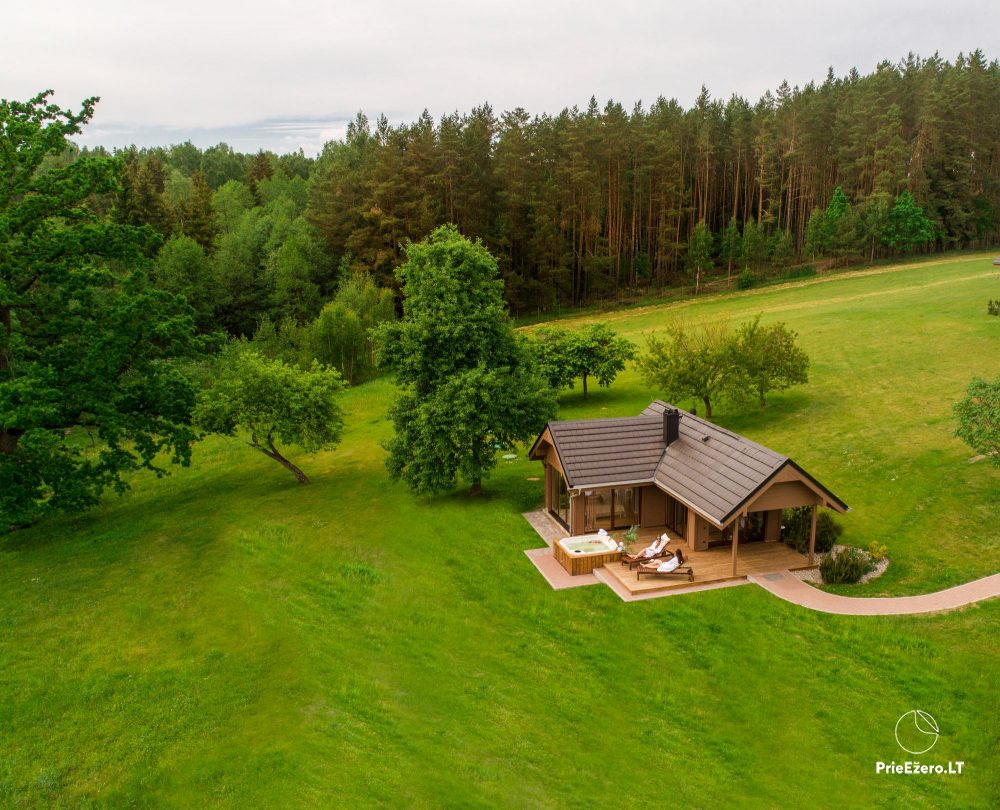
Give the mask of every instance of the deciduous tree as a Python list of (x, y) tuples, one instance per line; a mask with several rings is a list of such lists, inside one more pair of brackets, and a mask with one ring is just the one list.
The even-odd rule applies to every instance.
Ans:
[(976, 377), (968, 387), (965, 397), (953, 407), (959, 423), (955, 434), (977, 452), (987, 457), (993, 465), (1000, 466), (1000, 376), (991, 382)]
[[(68, 140), (91, 119), (97, 99), (87, 99), (78, 113), (57, 108), (47, 91), (25, 102), (0, 100), (0, 526), (28, 523), (55, 509), (77, 509), (94, 504), (105, 487), (127, 488), (126, 474), (141, 467), (164, 473), (156, 458), (163, 452), (174, 462), (187, 464), (194, 435), (189, 423), (195, 392), (174, 361), (197, 350), (191, 309), (173, 295), (152, 287), (138, 268), (159, 240), (150, 229), (109, 223), (96, 216), (85, 203), (93, 195), (117, 193), (116, 161), (100, 155), (86, 155), (68, 164), (42, 168), (47, 156), (64, 154)], [(95, 449), (86, 452), (72, 438), (76, 429), (92, 433)]]
[(748, 383), (748, 379), (737, 363), (733, 347), (733, 328), (725, 321), (688, 326), (676, 321), (668, 325), (665, 338), (660, 338), (654, 333), (647, 337), (647, 353), (638, 358), (637, 365), (644, 379), (650, 387), (663, 392), (673, 402), (692, 398), (702, 400), (706, 417), (711, 419), (714, 404), (722, 397)]
[(470, 482), (473, 495), (482, 492), (482, 482), (496, 464), (496, 453), (532, 438), (555, 412), (555, 395), (534, 368), (524, 338), (516, 334), (504, 304), (496, 261), (480, 243), (464, 239), (453, 226), (442, 226), (423, 241), (406, 247), (406, 260), (396, 272), (404, 294), (403, 319), (378, 328), (379, 360), (394, 369), (402, 389), (390, 412), (396, 434), (387, 444), (387, 468), (394, 479), (403, 479), (417, 493), (441, 492), (454, 487), (459, 476)]
[(557, 327), (544, 327), (539, 329), (535, 345), (540, 370), (546, 377), (553, 388), (573, 388), (576, 380), (581, 378), (583, 395), (586, 400), (588, 392), (588, 377), (594, 377), (601, 387), (609, 387), (628, 361), (635, 357), (636, 347), (634, 343), (618, 335), (605, 324), (597, 323), (579, 330), (569, 330)]
[(737, 328), (733, 337), (734, 364), (740, 373), (733, 376), (727, 394), (734, 400), (741, 400), (748, 391), (756, 395), (760, 408), (766, 407), (766, 394), (772, 391), (782, 391), (793, 385), (808, 383), (809, 357), (796, 343), (797, 334), (783, 323), (763, 325), (760, 314), (752, 320), (744, 323)]
[(196, 423), (208, 432), (232, 435), (241, 430), (247, 434), (249, 445), (288, 469), (302, 485), (310, 482), (308, 476), (279, 449), (278, 445), (298, 444), (307, 454), (332, 449), (339, 443), (343, 429), (343, 413), (336, 399), (344, 386), (338, 373), (315, 362), (307, 371), (277, 360), (268, 359), (251, 350), (234, 348), (224, 354), (220, 371), (214, 383), (199, 396), (195, 414)]

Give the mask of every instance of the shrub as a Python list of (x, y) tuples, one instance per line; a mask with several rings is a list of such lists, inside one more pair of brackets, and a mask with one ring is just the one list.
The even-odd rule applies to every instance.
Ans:
[(996, 300), (988, 300), (987, 310), (989, 315), (1000, 316), (1000, 299)]
[(755, 274), (747, 267), (739, 276), (737, 280), (737, 287), (741, 290), (746, 290), (751, 288), (754, 286), (756, 279)]
[(820, 572), (824, 583), (832, 584), (841, 583), (855, 583), (873, 567), (867, 554), (859, 549), (852, 547), (842, 548), (839, 553), (831, 553), (823, 557), (820, 563)]
[(868, 554), (873, 562), (879, 562), (885, 559), (888, 555), (888, 550), (887, 546), (877, 541), (873, 541), (868, 545), (867, 550)]
[[(782, 520), (784, 530), (782, 539), (788, 545), (794, 548), (801, 553), (807, 553), (808, 549), (811, 518), (811, 507), (797, 507), (783, 511)], [(817, 516), (816, 542), (815, 549), (817, 553), (825, 553), (831, 550), (843, 531), (843, 527), (827, 512), (821, 511)]]

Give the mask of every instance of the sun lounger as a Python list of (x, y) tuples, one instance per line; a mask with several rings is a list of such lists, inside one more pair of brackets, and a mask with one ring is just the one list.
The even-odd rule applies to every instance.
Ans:
[(621, 560), (621, 564), (628, 565), (630, 570), (636, 565), (645, 562), (653, 561), (670, 555), (666, 548), (670, 541), (669, 537), (665, 532), (651, 544), (636, 554), (622, 554)]
[(637, 579), (641, 579), (643, 574), (654, 576), (667, 577), (679, 576), (684, 577), (693, 582), (694, 577), (693, 568), (686, 564), (682, 549), (678, 548), (668, 559), (659, 559), (639, 563), (637, 570)]

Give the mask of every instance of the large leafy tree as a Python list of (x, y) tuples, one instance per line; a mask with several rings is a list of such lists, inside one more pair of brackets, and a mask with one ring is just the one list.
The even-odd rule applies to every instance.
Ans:
[(524, 338), (515, 333), (504, 304), (496, 261), (480, 243), (467, 240), (452, 226), (441, 226), (421, 242), (407, 246), (406, 260), (396, 272), (404, 294), (403, 319), (382, 325), (378, 331), (379, 361), (393, 368), (403, 390), (390, 412), (396, 434), (387, 444), (387, 467), (393, 479), (403, 479), (417, 493), (441, 492), (454, 487), (459, 476), (470, 482), (473, 494), (482, 492), (482, 482), (496, 464), (497, 451), (512, 449), (516, 443), (530, 439), (555, 413), (555, 395), (535, 369)]
[[(77, 509), (93, 504), (106, 487), (126, 488), (125, 473), (143, 467), (163, 473), (156, 459), (163, 452), (174, 462), (187, 463), (194, 434), (189, 425), (195, 392), (174, 361), (196, 349), (192, 311), (176, 296), (152, 287), (138, 267), (159, 240), (149, 228), (105, 222), (85, 204), (94, 195), (116, 194), (121, 188), (116, 179), (116, 161), (101, 155), (85, 155), (67, 164), (46, 164), (46, 158), (66, 152), (69, 138), (91, 119), (97, 99), (87, 99), (79, 112), (64, 111), (50, 102), (48, 91), (25, 102), (0, 100), (0, 527), (28, 523), (55, 509)], [(74, 428), (89, 432), (95, 441), (89, 450)]]
[(601, 387), (609, 387), (620, 372), (624, 370), (626, 362), (634, 358), (636, 350), (635, 344), (618, 335), (605, 324), (597, 323), (579, 330), (569, 330), (558, 327), (544, 327), (539, 329), (535, 347), (540, 369), (554, 389), (573, 387), (577, 378), (582, 380), (583, 397), (587, 398), (589, 377), (595, 378)]
[(343, 429), (343, 415), (336, 397), (344, 387), (338, 372), (314, 362), (310, 369), (304, 370), (277, 360), (268, 359), (255, 352), (236, 348), (224, 353), (220, 372), (214, 383), (199, 396), (195, 417), (199, 426), (211, 432), (231, 435), (241, 428), (247, 435), (248, 444), (292, 472), (300, 484), (310, 483), (308, 476), (279, 449), (278, 443), (299, 445), (307, 454), (332, 449), (339, 443)]
[(992, 464), (1000, 467), (1000, 376), (992, 381), (976, 378), (968, 387), (965, 397), (953, 407), (959, 423), (956, 435), (976, 451), (990, 459)]

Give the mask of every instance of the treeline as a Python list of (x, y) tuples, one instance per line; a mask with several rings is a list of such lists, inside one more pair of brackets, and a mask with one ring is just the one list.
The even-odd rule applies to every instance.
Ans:
[(467, 236), (478, 237), (499, 260), (507, 301), (516, 313), (622, 297), (637, 290), (692, 284), (716, 273), (758, 274), (800, 262), (847, 262), (907, 252), (988, 246), (1000, 239), (1000, 64), (977, 51), (952, 61), (911, 56), (899, 64), (883, 63), (865, 77), (856, 72), (799, 87), (784, 84), (754, 103), (736, 96), (721, 101), (704, 90), (690, 110), (664, 99), (628, 110), (616, 102), (533, 117), (520, 108), (497, 116), (488, 105), (434, 120), (426, 112), (411, 124), (391, 126), (383, 116), (372, 125), (362, 113), (314, 160), (302, 155), (240, 155), (223, 145), (202, 151), (189, 144), (124, 154), (122, 176), (124, 191), (108, 206), (119, 222), (151, 224), (169, 238), (160, 276), (175, 289), (188, 282), (207, 294), (196, 305), (206, 321), (236, 334), (251, 334), (262, 317), (303, 323), (316, 316), (348, 270), (363, 270), (389, 288), (405, 240), (420, 240), (441, 223), (452, 222)]

